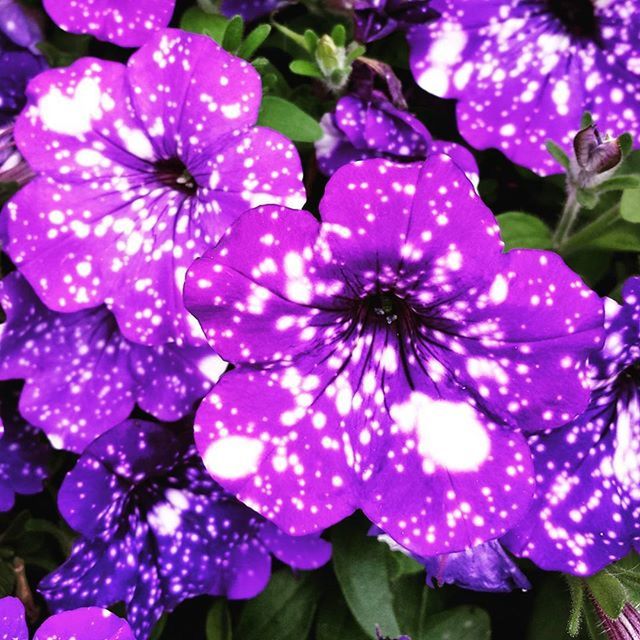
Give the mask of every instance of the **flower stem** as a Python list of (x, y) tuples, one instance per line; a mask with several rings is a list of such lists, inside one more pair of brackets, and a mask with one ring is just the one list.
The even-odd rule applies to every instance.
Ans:
[(589, 243), (593, 239), (598, 237), (615, 222), (619, 219), (619, 205), (617, 204), (601, 215), (591, 223), (582, 228), (563, 243), (558, 246), (559, 252), (563, 255), (570, 255)]
[(567, 199), (558, 224), (552, 239), (553, 247), (560, 248), (566, 243), (575, 224), (580, 210), (580, 205), (577, 200), (575, 188), (570, 188)]

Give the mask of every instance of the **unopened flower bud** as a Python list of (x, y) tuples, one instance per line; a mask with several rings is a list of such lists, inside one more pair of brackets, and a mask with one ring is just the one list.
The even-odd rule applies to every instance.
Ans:
[(605, 137), (601, 137), (596, 125), (591, 125), (578, 132), (574, 139), (574, 148), (577, 162), (580, 168), (590, 174), (600, 174), (615, 168), (622, 160), (622, 152), (618, 140)]
[(338, 47), (329, 35), (323, 35), (318, 41), (315, 54), (317, 64), (324, 76), (331, 77), (334, 72), (343, 68), (345, 59), (344, 51), (344, 47)]
[(640, 612), (630, 603), (625, 604), (619, 616), (614, 619), (609, 617), (602, 609), (598, 603), (594, 601), (595, 609), (602, 625), (602, 629), (609, 640), (637, 640), (640, 636)]

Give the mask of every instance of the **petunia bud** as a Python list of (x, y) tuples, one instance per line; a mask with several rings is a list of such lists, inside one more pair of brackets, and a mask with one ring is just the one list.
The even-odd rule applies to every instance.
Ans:
[(596, 126), (592, 124), (579, 131), (574, 140), (574, 149), (578, 165), (581, 169), (590, 174), (595, 175), (603, 173), (613, 169), (619, 165), (622, 160), (622, 151), (618, 140), (606, 137), (602, 138)]
[(637, 640), (640, 636), (640, 612), (630, 603), (625, 604), (619, 616), (614, 619), (609, 617), (594, 600), (594, 606), (606, 637), (610, 640)]
[(0, 184), (5, 183), (15, 183), (20, 186), (26, 184), (35, 174), (19, 152), (15, 143), (13, 132), (13, 125), (9, 125), (4, 127), (0, 127)]
[(344, 48), (338, 47), (329, 35), (323, 35), (318, 41), (315, 53), (316, 61), (324, 76), (331, 77), (334, 72), (341, 69), (344, 65)]

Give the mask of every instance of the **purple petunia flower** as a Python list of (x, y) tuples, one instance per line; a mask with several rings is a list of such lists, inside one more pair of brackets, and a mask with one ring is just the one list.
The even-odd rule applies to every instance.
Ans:
[(139, 47), (149, 40), (153, 34), (169, 25), (175, 6), (175, 0), (43, 0), (45, 9), (54, 22), (62, 29), (71, 33), (92, 35), (100, 40), (107, 41), (123, 47)]
[(0, 345), (3, 355), (0, 365), (0, 379), (24, 378), (26, 382), (20, 397), (20, 411), (25, 418), (45, 431), (55, 447), (80, 452), (99, 435), (128, 417), (136, 403), (145, 411), (163, 421), (174, 421), (189, 413), (222, 374), (227, 365), (206, 345), (194, 346), (171, 343), (153, 347), (131, 342), (122, 335), (112, 314), (105, 306), (69, 313), (51, 311), (41, 303), (29, 285), (19, 273), (15, 272), (0, 281), (0, 303), (8, 319), (0, 328)]
[(334, 112), (325, 114), (321, 120), (324, 136), (315, 144), (319, 170), (326, 175), (331, 175), (340, 167), (353, 161), (377, 157), (382, 157), (399, 162), (410, 162), (425, 159), (428, 154), (444, 153), (452, 157), (465, 172), (471, 181), (478, 184), (478, 167), (472, 154), (462, 146), (450, 142), (434, 141), (425, 126), (413, 115), (395, 106), (380, 91), (373, 91), (368, 98), (349, 94), (338, 101)]
[(640, 131), (640, 66), (639, 61), (640, 9), (636, 0), (434, 0), (432, 5), (441, 15), (440, 19), (427, 25), (412, 28), (408, 35), (411, 48), (411, 68), (419, 86), (438, 96), (459, 99), (457, 115), (460, 131), (469, 143), (480, 149), (498, 147), (512, 160), (544, 175), (558, 170), (544, 146), (548, 138), (570, 146), (585, 110), (592, 111), (601, 127), (616, 134), (630, 131), (636, 139)]
[(265, 587), (270, 576), (271, 554), (298, 569), (317, 568), (329, 560), (330, 544), (317, 537), (291, 538), (222, 491), (208, 475), (186, 433), (160, 424), (131, 420), (122, 423), (101, 436), (88, 447), (62, 484), (58, 498), (60, 511), (69, 524), (81, 534), (65, 564), (41, 582), (39, 589), (54, 609), (93, 605), (107, 606), (123, 600), (127, 606), (129, 621), (138, 640), (144, 639), (163, 611), (172, 609), (184, 599), (202, 594), (223, 595), (233, 599), (253, 597)]
[(247, 21), (251, 21), (266, 15), (281, 7), (285, 6), (293, 0), (222, 0), (220, 8), (220, 12), (224, 15), (230, 17), (237, 15), (241, 15)]
[[(37, 55), (40, 53), (37, 46), (44, 38), (38, 14), (17, 0), (0, 0), (0, 36), (4, 35), (9, 41), (19, 48), (26, 49)], [(6, 48), (6, 43), (2, 47), (2, 39), (0, 39), (0, 48)]]
[(28, 495), (39, 493), (42, 489), (43, 482), (48, 474), (47, 465), (51, 450), (46, 441), (38, 429), (20, 419), (15, 411), (5, 411), (0, 419), (0, 512), (10, 510), (13, 506), (16, 493)]
[(357, 40), (366, 43), (381, 39), (400, 29), (405, 30), (417, 24), (424, 24), (436, 18), (438, 14), (431, 6), (431, 0), (356, 0), (353, 4), (355, 23), (355, 34)]
[(590, 358), (592, 395), (589, 407), (582, 415), (560, 430), (533, 436), (531, 442), (538, 486), (537, 495), (529, 516), (506, 537), (507, 546), (518, 555), (529, 558), (544, 569), (561, 571), (579, 575), (592, 574), (630, 552), (634, 538), (640, 538), (640, 372), (640, 278), (632, 278), (624, 285), (622, 306), (609, 299), (606, 305), (606, 339), (603, 349)]
[[(65, 612), (52, 616), (45, 621), (34, 634), (33, 640), (134, 640), (134, 636), (127, 622), (104, 608), (88, 607)], [(10, 597), (0, 598), (0, 640), (30, 640), (25, 617), (24, 607), (18, 598)]]
[(169, 30), (157, 35), (131, 57), (127, 65), (83, 57), (68, 68), (44, 72), (29, 84), (29, 104), (16, 123), (15, 136), (20, 151), (39, 175), (15, 195), (4, 210), (6, 250), (47, 306), (66, 313), (107, 303), (127, 339), (158, 345), (171, 339), (201, 339), (198, 328), (183, 308), (181, 288), (188, 265), (223, 234), (225, 229), (242, 211), (265, 202), (301, 207), (305, 199), (299, 158), (293, 144), (273, 130), (255, 126), (261, 99), (260, 77), (249, 64), (227, 53), (208, 37)]
[(454, 553), (418, 559), (426, 567), (427, 577), (427, 584), (433, 587), (437, 585), (454, 584), (462, 588), (475, 591), (490, 592), (508, 592), (516, 589), (527, 590), (531, 588), (530, 582), (515, 563), (504, 550), (501, 544), (496, 540), (492, 540), (477, 546)]
[(196, 441), (207, 468), (224, 487), (290, 533), (303, 534), (327, 527), (359, 508), (379, 527), (414, 553), (425, 556), (462, 549), (501, 535), (525, 513), (533, 483), (529, 449), (517, 429), (554, 427), (584, 409), (588, 396), (581, 378), (587, 351), (601, 344), (601, 302), (555, 254), (523, 250), (503, 255), (497, 224), (465, 176), (448, 156), (432, 156), (423, 164), (402, 165), (374, 159), (343, 167), (331, 178), (320, 206), (322, 224), (309, 214), (268, 206), (244, 214), (220, 243), (190, 268), (185, 285), (185, 304), (200, 321), (211, 344), (237, 368), (225, 375), (197, 410)]

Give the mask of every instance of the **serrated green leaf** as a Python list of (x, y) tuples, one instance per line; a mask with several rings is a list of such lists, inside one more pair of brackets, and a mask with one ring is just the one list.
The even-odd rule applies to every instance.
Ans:
[(244, 22), (240, 14), (232, 17), (229, 21), (225, 31), (222, 43), (223, 48), (227, 51), (234, 53), (238, 50), (242, 42), (244, 31)]
[(191, 7), (184, 12), (180, 22), (180, 28), (189, 32), (207, 35), (220, 44), (223, 42), (226, 29), (229, 21), (221, 15), (207, 13), (197, 7)]
[(568, 156), (555, 142), (551, 140), (547, 140), (545, 144), (547, 149), (547, 150), (560, 166), (567, 170), (570, 168), (570, 160)]
[(431, 617), (420, 637), (411, 640), (491, 640), (491, 625), (489, 616), (484, 610), (473, 606), (462, 606), (436, 614)]
[(287, 640), (305, 640), (308, 636), (312, 624), (321, 590), (317, 577), (311, 573), (305, 573), (295, 576), (287, 569), (274, 573), (268, 586), (258, 597), (247, 602), (242, 611), (236, 631), (237, 637), (243, 640), (264, 640), (268, 639)]
[(315, 630), (315, 640), (368, 640), (368, 636), (363, 632), (348, 608), (343, 598), (338, 585), (334, 583), (334, 588), (329, 589), (319, 604)]
[(237, 55), (247, 60), (251, 58), (268, 37), (271, 31), (271, 26), (267, 24), (260, 24), (252, 30), (242, 43), (238, 49)]
[(593, 597), (598, 603), (602, 609), (610, 618), (615, 619), (619, 616), (622, 609), (627, 601), (627, 596), (624, 588), (620, 581), (613, 575), (605, 569), (598, 573), (585, 579), (586, 584)]
[(323, 76), (320, 70), (315, 63), (305, 60), (295, 60), (290, 63), (289, 67), (292, 72), (298, 75), (320, 79), (324, 77)]
[(640, 188), (633, 188), (624, 190), (620, 203), (620, 214), (623, 219), (629, 222), (636, 223), (640, 223)]
[(369, 524), (363, 525), (353, 517), (336, 526), (332, 532), (333, 552), (333, 565), (343, 594), (352, 613), (362, 629), (371, 638), (375, 638), (375, 625), (379, 624), (385, 634), (394, 637), (401, 633), (392, 605), (391, 583), (388, 564), (388, 547), (373, 537), (367, 535)]
[(533, 215), (522, 212), (507, 212), (497, 216), (497, 220), (501, 231), (501, 235), (507, 250), (515, 248), (528, 248), (547, 249), (551, 248), (552, 233), (548, 226), (541, 220)]
[(636, 175), (621, 175), (612, 178), (598, 185), (597, 189), (599, 192), (620, 191), (627, 189), (640, 189), (640, 176)]
[(314, 142), (320, 139), (324, 133), (317, 121), (294, 104), (282, 98), (274, 96), (265, 96), (262, 102), (259, 115), (258, 124), (278, 131), (295, 142)]
[(218, 599), (212, 605), (209, 610), (207, 615), (205, 628), (206, 634), (206, 640), (232, 640), (232, 625), (230, 615), (226, 599)]

